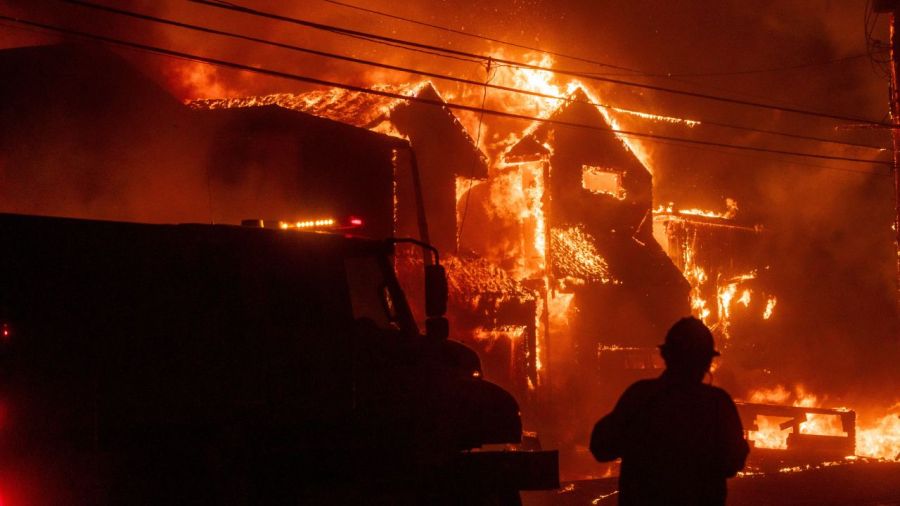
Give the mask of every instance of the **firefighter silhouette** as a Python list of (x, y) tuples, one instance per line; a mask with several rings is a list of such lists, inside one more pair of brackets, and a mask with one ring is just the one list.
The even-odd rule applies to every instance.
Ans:
[(613, 411), (597, 422), (591, 436), (590, 450), (598, 461), (608, 461), (621, 458), (619, 505), (724, 505), (726, 496), (726, 479), (735, 475), (744, 465), (749, 449), (734, 402), (724, 390), (702, 383), (714, 357), (718, 356), (710, 330), (698, 319), (689, 316), (672, 325), (659, 349), (667, 367), (659, 378), (637, 381), (623, 393)]

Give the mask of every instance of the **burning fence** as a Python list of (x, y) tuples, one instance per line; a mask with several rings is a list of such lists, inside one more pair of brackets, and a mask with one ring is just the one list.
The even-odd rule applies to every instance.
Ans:
[(900, 460), (900, 404), (889, 407), (886, 414), (869, 418), (862, 423), (854, 410), (843, 407), (826, 408), (822, 399), (799, 385), (792, 388), (777, 385), (773, 387), (753, 390), (748, 397), (749, 402), (737, 404), (748, 436), (756, 450), (751, 455), (757, 463), (775, 462), (779, 464), (803, 462), (819, 462), (857, 456), (879, 459)]

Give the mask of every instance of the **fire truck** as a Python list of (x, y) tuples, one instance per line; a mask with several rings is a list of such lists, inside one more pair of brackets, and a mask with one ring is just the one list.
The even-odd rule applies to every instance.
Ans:
[(257, 505), (262, 504), (519, 504), (519, 490), (558, 487), (557, 454), (549, 451), (516, 451), (522, 435), (518, 403), (503, 389), (483, 379), (477, 354), (446, 336), (446, 280), (436, 251), (424, 242), (427, 331), (419, 331), (390, 261), (395, 240), (376, 240), (274, 227), (194, 224), (162, 225), (0, 214), (0, 503), (4, 506), (63, 504)]

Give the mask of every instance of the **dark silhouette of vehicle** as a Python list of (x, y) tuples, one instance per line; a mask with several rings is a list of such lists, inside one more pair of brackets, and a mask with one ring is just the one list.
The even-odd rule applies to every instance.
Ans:
[(220, 225), (155, 225), (0, 214), (0, 474), (0, 503), (7, 505), (219, 504), (518, 504), (518, 489), (557, 487), (556, 453), (469, 451), (490, 443), (518, 443), (522, 435), (518, 404), (507, 392), (481, 378), (480, 362), (474, 351), (446, 338), (446, 280), (439, 265), (426, 266), (428, 333), (420, 335), (393, 271), (391, 242), (329, 234)]

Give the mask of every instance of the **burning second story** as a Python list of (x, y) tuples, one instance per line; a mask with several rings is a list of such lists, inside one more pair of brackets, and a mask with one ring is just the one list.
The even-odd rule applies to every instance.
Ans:
[(615, 122), (583, 88), (576, 88), (546, 120), (536, 123), (503, 154), (497, 173), (514, 173), (529, 181), (532, 213), (535, 217), (535, 249), (543, 249), (543, 265), (552, 285), (565, 292), (575, 293), (575, 306), (598, 308), (602, 311), (582, 311), (576, 333), (603, 342), (634, 345), (653, 345), (669, 323), (687, 312), (687, 283), (652, 236), (652, 175), (635, 154), (631, 146), (615, 133)]

